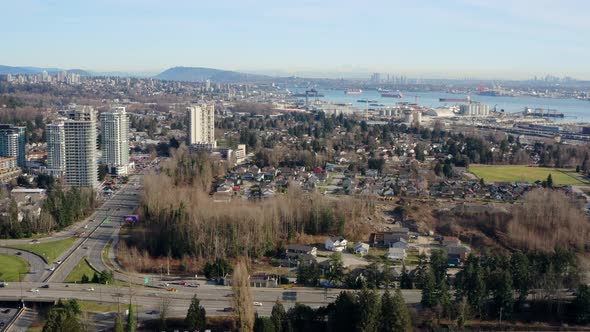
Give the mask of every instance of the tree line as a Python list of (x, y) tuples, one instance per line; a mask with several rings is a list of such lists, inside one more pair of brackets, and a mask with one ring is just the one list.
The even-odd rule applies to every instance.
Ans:
[(93, 210), (96, 204), (96, 194), (93, 189), (79, 188), (74, 188), (66, 189), (60, 186), (56, 186), (49, 189), (47, 193), (47, 197), (41, 206), (41, 210), (39, 216), (31, 213), (22, 212), (22, 220), (19, 221), (19, 209), (15, 200), (11, 200), (9, 205), (7, 214), (0, 216), (0, 237), (5, 238), (16, 238), (29, 237), (34, 234), (43, 233), (48, 233), (52, 231), (58, 231), (82, 219), (90, 214)]

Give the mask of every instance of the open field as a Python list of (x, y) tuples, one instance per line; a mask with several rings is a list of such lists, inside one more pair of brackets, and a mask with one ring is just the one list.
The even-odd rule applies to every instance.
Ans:
[(478, 177), (483, 178), (485, 182), (523, 182), (532, 183), (538, 180), (545, 181), (550, 173), (553, 179), (554, 184), (559, 185), (583, 185), (588, 184), (576, 177), (575, 169), (561, 169), (542, 167), (535, 167), (512, 165), (493, 166), (481, 165), (469, 165), (469, 171)]
[(29, 270), (29, 266), (27, 262), (23, 259), (17, 256), (11, 255), (0, 254), (0, 266), (2, 266), (0, 273), (0, 279), (3, 279), (8, 282), (13, 281), (19, 281), (19, 274), (20, 272), (22, 279)]
[(66, 238), (66, 239), (55, 241), (26, 244), (14, 245), (10, 246), (11, 248), (23, 250), (32, 252), (44, 258), (48, 263), (52, 263), (66, 250), (71, 247), (73, 243), (78, 239), (75, 238)]
[(75, 283), (80, 283), (83, 275), (85, 275), (91, 280), (95, 272), (92, 268), (88, 263), (85, 257), (78, 262), (78, 263), (72, 271), (67, 277), (64, 282)]

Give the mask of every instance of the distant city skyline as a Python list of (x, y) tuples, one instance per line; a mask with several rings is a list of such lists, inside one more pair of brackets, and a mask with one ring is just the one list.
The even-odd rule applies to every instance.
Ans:
[(590, 2), (578, 0), (556, 1), (544, 0), (498, 1), (472, 0), (365, 1), (339, 0), (283, 2), (267, 0), (218, 1), (210, 2), (140, 0), (62, 1), (23, 0), (3, 4), (5, 30), (0, 31), (5, 47), (0, 54), (0, 65), (75, 68), (100, 72), (116, 71), (155, 74), (173, 66), (204, 67), (250, 72), (282, 73), (310, 77), (358, 77), (373, 72), (399, 74), (422, 78), (449, 78), (524, 79), (543, 75), (570, 76), (580, 79), (590, 79), (590, 47), (587, 37), (590, 27), (586, 14), (590, 9)]

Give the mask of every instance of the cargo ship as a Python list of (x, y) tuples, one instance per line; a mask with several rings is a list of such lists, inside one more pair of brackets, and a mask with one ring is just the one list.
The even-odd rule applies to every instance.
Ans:
[(470, 98), (469, 97), (467, 98), (439, 98), (439, 102), (451, 102), (464, 103), (468, 103), (470, 102)]
[(399, 93), (393, 93), (390, 92), (386, 93), (381, 93), (381, 97), (388, 98), (403, 98), (403, 94)]
[(358, 94), (362, 94), (363, 90), (359, 89), (346, 89), (344, 92), (344, 94), (351, 95)]

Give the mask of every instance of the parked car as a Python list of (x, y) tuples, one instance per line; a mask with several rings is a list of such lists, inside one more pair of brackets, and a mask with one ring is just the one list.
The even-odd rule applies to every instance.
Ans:
[(253, 305), (256, 306), (257, 306), (261, 307), (262, 305), (262, 303), (260, 302), (253, 302)]

